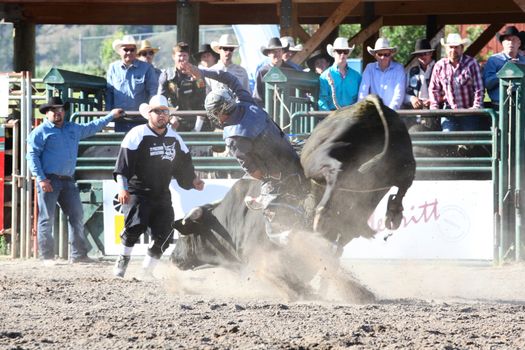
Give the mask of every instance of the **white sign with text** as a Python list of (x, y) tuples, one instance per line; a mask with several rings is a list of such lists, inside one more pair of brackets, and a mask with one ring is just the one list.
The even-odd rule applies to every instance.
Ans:
[[(493, 199), (491, 181), (416, 181), (409, 190), (403, 201), (404, 209), (404, 217), (399, 229), (391, 232), (385, 229), (383, 218), (386, 211), (387, 194), (369, 220), (369, 225), (379, 231), (373, 239), (358, 238), (349, 243), (345, 248), (343, 258), (389, 259), (493, 259)], [(204, 191), (200, 192), (194, 190), (188, 191), (179, 188), (174, 180), (171, 184), (172, 200), (176, 218), (181, 218), (193, 207), (221, 199), (236, 180), (232, 179), (207, 179)], [(116, 182), (104, 180), (104, 230), (105, 254), (114, 255), (119, 254), (120, 233), (123, 228), (124, 218), (116, 199), (117, 189)], [(141, 243), (136, 245), (133, 253), (137, 255), (145, 254), (149, 237), (141, 237)], [(395, 193), (395, 187), (390, 193)]]

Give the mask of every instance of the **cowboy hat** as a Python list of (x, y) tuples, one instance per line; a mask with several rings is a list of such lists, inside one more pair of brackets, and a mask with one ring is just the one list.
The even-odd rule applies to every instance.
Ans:
[(289, 47), (288, 50), (294, 52), (299, 52), (303, 50), (303, 46), (301, 44), (295, 45), (295, 41), (294, 41), (293, 37), (289, 36), (285, 36), (280, 38), (282, 45), (286, 45)]
[(453, 46), (468, 45), (471, 41), (467, 38), (461, 38), (460, 34), (456, 33), (450, 33), (447, 35), (446, 42), (442, 37), (440, 41), (442, 46)]
[(112, 48), (118, 53), (121, 47), (124, 46), (137, 46), (136, 42), (133, 36), (131, 35), (126, 35), (121, 39), (116, 39), (112, 44)]
[(69, 104), (64, 104), (60, 97), (50, 97), (47, 103), (40, 105), (39, 108), (40, 113), (45, 114), (46, 114), (49, 109), (54, 108), (59, 108), (61, 107), (68, 111), (69, 107)]
[(377, 39), (375, 43), (374, 48), (369, 47), (368, 45), (367, 50), (373, 57), (377, 51), (386, 50), (391, 50), (393, 54), (394, 53), (397, 52), (397, 47), (393, 46), (391, 46), (388, 39), (386, 38), (381, 37)]
[(199, 50), (198, 52), (193, 55), (195, 56), (193, 56), (195, 60), (200, 61), (200, 59), (201, 55), (207, 52), (213, 55), (217, 61), (220, 57), (220, 55), (212, 50), (210, 44), (202, 44), (201, 46), (200, 44)]
[(287, 50), (289, 47), (289, 45), (283, 46), (283, 45), (278, 37), (272, 37), (269, 41), (267, 46), (262, 46), (261, 48), (261, 52), (266, 56), (268, 55), (268, 51), (276, 49), (280, 49)]
[(336, 38), (333, 45), (328, 43), (327, 48), (327, 52), (330, 56), (335, 57), (334, 50), (350, 50), (349, 54), (352, 52), (355, 47), (355, 44), (351, 47), (348, 46), (348, 41), (346, 38), (342, 37), (337, 37), (339, 38)]
[[(505, 27), (503, 32), (502, 33), (498, 33), (496, 34), (496, 38), (501, 42), (508, 36), (517, 36), (518, 38), (520, 37), (518, 29), (514, 26), (509, 26)], [(521, 42), (521, 37), (520, 40)]]
[(425, 53), (431, 52), (435, 51), (431, 46), (430, 42), (426, 39), (417, 39), (416, 43), (415, 44), (415, 51), (411, 52), (411, 55), (415, 55)]
[(309, 67), (311, 71), (315, 71), (315, 67), (314, 65), (316, 60), (322, 58), (326, 59), (329, 63), (329, 65), (332, 65), (334, 61), (334, 58), (330, 56), (324, 51), (320, 50), (315, 50), (307, 60), (306, 63), (308, 67)]
[(138, 49), (137, 54), (139, 54), (143, 51), (152, 51), (155, 53), (159, 51), (161, 49), (152, 47), (150, 42), (147, 40), (142, 40), (141, 43), (140, 47)]
[(230, 47), (235, 48), (239, 47), (239, 46), (234, 36), (230, 34), (222, 34), (218, 41), (212, 41), (210, 45), (213, 51), (217, 53), (220, 53), (220, 48), (223, 47)]
[(149, 114), (152, 110), (157, 108), (170, 111), (170, 113), (177, 110), (177, 108), (173, 108), (168, 106), (168, 102), (166, 97), (162, 95), (155, 95), (150, 99), (149, 103), (142, 103), (139, 107), (139, 111), (142, 116), (147, 119), (149, 118)]

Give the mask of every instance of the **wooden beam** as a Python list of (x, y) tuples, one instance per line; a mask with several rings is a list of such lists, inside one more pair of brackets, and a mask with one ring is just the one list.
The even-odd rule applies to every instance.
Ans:
[(347, 15), (349, 13), (359, 4), (360, 0), (344, 0), (330, 16), (321, 26), (314, 34), (305, 44), (303, 50), (294, 55), (292, 59), (294, 63), (301, 64), (315, 49), (341, 22)]
[(487, 27), (483, 33), (481, 33), (479, 37), (465, 50), (465, 54), (473, 57), (477, 55), (495, 35), (505, 24), (492, 24)]
[(379, 31), (379, 30), (383, 25), (383, 17), (380, 17), (375, 20), (368, 26), (360, 31), (349, 40), (349, 44), (350, 46), (355, 45), (360, 45), (366, 41), (369, 38)]
[(310, 36), (297, 21), (294, 24), (294, 32), (297, 37), (302, 41), (300, 42), (306, 43), (311, 38)]
[(516, 5), (518, 5), (519, 8), (524, 12), (525, 12), (525, 0), (513, 0)]

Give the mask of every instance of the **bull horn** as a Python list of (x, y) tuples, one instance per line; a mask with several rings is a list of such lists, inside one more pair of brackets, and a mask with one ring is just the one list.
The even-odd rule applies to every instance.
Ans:
[(366, 162), (359, 167), (358, 171), (361, 173), (367, 173), (386, 153), (388, 149), (390, 132), (389, 134), (389, 127), (387, 121), (380, 104), (379, 99), (375, 94), (371, 96), (367, 97), (367, 100), (371, 101), (375, 106), (377, 110), (384, 128), (385, 140), (383, 148), (381, 152), (377, 154), (371, 159)]
[(196, 207), (192, 209), (191, 209), (189, 213), (185, 216), (182, 222), (183, 226), (188, 220), (191, 221), (196, 221), (202, 217), (203, 213), (203, 209), (200, 207)]

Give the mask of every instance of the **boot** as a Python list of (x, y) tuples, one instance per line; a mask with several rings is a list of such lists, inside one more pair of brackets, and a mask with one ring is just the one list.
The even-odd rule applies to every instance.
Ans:
[(120, 255), (119, 256), (116, 261), (113, 271), (114, 276), (121, 278), (123, 278), (125, 274), (127, 268), (130, 261), (130, 256)]

